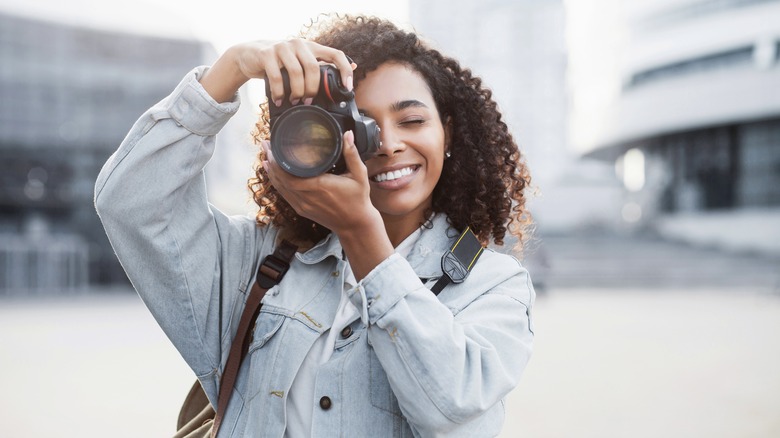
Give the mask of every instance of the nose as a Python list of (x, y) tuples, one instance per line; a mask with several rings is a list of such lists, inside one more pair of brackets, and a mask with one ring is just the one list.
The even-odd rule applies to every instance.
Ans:
[(402, 140), (392, 128), (381, 127), (380, 134), (380, 146), (377, 152), (377, 155), (382, 156), (391, 156), (404, 150), (406, 146)]

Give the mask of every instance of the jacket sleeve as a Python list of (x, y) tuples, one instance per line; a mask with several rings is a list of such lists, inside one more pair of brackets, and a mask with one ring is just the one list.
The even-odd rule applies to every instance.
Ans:
[(350, 297), (359, 309), (366, 300), (369, 340), (387, 375), (400, 407), (409, 422), (420, 435), (428, 436), (443, 432), (453, 432), (495, 406), (516, 386), (531, 354), (533, 335), (530, 314), (534, 293), (527, 272), (514, 258), (486, 251), (465, 283), (449, 286), (442, 293), (457, 294), (459, 303), (454, 309), (444, 304), (419, 280), (406, 260), (396, 253), (376, 267), (357, 287)]
[(255, 259), (252, 243), (259, 232), (250, 218), (229, 218), (208, 204), (203, 170), (214, 150), (216, 134), (239, 108), (238, 96), (233, 102), (218, 105), (199, 84), (198, 78), (205, 70), (204, 66), (190, 72), (171, 94), (142, 115), (117, 150), (102, 168), (95, 186), (95, 206), (110, 241), (131, 282), (166, 334), (199, 377), (217, 374), (230, 341), (230, 322), (235, 314), (237, 298), (243, 298)]

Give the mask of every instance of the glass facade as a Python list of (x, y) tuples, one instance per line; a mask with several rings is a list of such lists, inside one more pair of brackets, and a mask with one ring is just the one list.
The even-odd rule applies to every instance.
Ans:
[(134, 121), (150, 106), (168, 94), (187, 71), (203, 62), (208, 49), (201, 42), (98, 31), (8, 15), (0, 15), (0, 167), (0, 294), (43, 293), (54, 286), (65, 290), (125, 283), (124, 273), (115, 258), (92, 205), (94, 183), (101, 166), (122, 140)]
[(669, 213), (757, 207), (780, 207), (780, 119), (717, 127), (689, 132), (669, 135), (635, 144), (650, 154), (660, 159), (669, 173), (664, 179), (660, 203), (662, 211)]

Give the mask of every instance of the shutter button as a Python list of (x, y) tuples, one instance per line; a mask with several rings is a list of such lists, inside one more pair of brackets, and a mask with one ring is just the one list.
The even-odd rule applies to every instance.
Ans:
[(323, 396), (320, 400), (319, 402), (320, 406), (323, 410), (328, 410), (332, 407), (332, 402), (330, 398), (326, 396)]
[(345, 338), (349, 338), (352, 334), (353, 332), (351, 327), (349, 326), (345, 326), (340, 333), (342, 338), (347, 339)]

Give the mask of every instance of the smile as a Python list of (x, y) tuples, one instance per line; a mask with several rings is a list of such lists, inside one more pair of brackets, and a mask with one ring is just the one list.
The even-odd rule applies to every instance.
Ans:
[(378, 174), (370, 179), (375, 182), (379, 182), (392, 181), (403, 177), (412, 174), (415, 170), (417, 166), (409, 166), (404, 168), (392, 171), (390, 171)]

